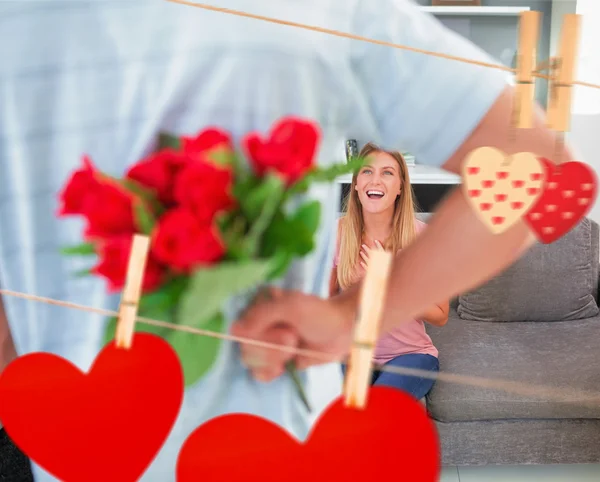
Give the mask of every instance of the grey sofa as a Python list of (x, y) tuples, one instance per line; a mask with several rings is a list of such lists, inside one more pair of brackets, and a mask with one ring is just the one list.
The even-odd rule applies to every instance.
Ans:
[(482, 286), (452, 300), (449, 321), (444, 327), (428, 327), (428, 331), (440, 353), (440, 367), (443, 372), (516, 381), (531, 385), (544, 385), (566, 390), (565, 400), (557, 401), (438, 381), (426, 399), (428, 411), (437, 424), (442, 448), (443, 465), (540, 464), (594, 463), (600, 461), (600, 398), (596, 399), (596, 407), (579, 404), (581, 397), (569, 390), (583, 389), (600, 392), (600, 317), (598, 307), (598, 281), (599, 229), (596, 223), (585, 219), (564, 237), (549, 245), (537, 244), (512, 266)]

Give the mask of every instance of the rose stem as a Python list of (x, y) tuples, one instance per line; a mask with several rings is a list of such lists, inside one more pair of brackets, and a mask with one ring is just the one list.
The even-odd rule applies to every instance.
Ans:
[[(312, 412), (310, 404), (306, 395), (299, 376), (297, 370), (294, 360), (291, 360), (286, 363), (285, 368), (287, 372), (291, 378), (294, 385), (298, 394), (305, 406), (308, 412), (311, 413)], [(271, 292), (268, 288), (264, 288), (258, 291), (256, 298), (257, 301), (262, 298), (267, 300), (272, 298)]]
[(307, 410), (310, 414), (312, 411), (311, 406), (305, 393), (299, 376), (293, 359), (287, 362), (285, 367), (293, 382), (299, 395)]

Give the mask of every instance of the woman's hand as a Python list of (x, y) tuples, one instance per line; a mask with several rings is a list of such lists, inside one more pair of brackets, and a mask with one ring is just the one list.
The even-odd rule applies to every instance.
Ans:
[(435, 326), (443, 326), (447, 323), (449, 314), (449, 301), (444, 301), (446, 302), (436, 304), (421, 314), (416, 318)]
[(370, 252), (375, 250), (378, 251), (385, 251), (384, 247), (379, 241), (375, 240), (375, 248), (370, 248), (364, 243), (361, 248), (360, 255), (362, 259), (360, 262), (361, 267), (366, 271), (368, 267), (369, 257)]

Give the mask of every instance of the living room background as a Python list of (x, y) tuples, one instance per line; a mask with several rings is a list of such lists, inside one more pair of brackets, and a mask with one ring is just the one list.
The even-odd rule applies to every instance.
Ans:
[[(542, 20), (537, 56), (539, 62), (557, 54), (563, 14), (576, 13), (583, 15), (581, 31), (577, 79), (593, 83), (600, 84), (600, 53), (597, 48), (600, 43), (600, 31), (592, 26), (600, 26), (600, 0), (482, 0), (481, 4), (485, 7), (522, 7), (542, 12)], [(441, 21), (458, 33), (469, 38), (486, 51), (507, 65), (511, 65), (517, 48), (518, 28), (518, 11), (511, 14), (480, 14), (458, 15), (436, 14)], [(571, 129), (565, 137), (576, 146), (575, 154), (578, 159), (589, 164), (598, 172), (600, 171), (600, 159), (597, 154), (597, 141), (600, 130), (600, 89), (577, 86), (574, 90), (571, 124)], [(427, 173), (426, 179), (420, 178), (421, 173), (411, 169), (411, 179), (417, 200), (424, 212), (432, 212), (437, 204), (457, 182), (443, 172)], [(536, 98), (544, 108), (549, 94), (547, 81), (539, 78), (536, 82)], [(597, 200), (587, 217), (600, 223), (600, 201)], [(349, 180), (343, 180), (342, 199), (347, 192)], [(425, 7), (431, 6), (431, 0), (415, 0)], [(368, 139), (358, 139), (359, 147)], [(340, 151), (344, 152), (343, 144)]]

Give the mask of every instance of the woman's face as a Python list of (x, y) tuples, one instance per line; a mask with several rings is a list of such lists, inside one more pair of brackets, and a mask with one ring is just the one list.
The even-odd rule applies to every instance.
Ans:
[(397, 196), (401, 193), (402, 183), (401, 183), (399, 166), (396, 160), (391, 156), (384, 152), (377, 152), (368, 156), (367, 164), (361, 170), (357, 176), (355, 188), (364, 211), (372, 213), (379, 213), (393, 208)]

